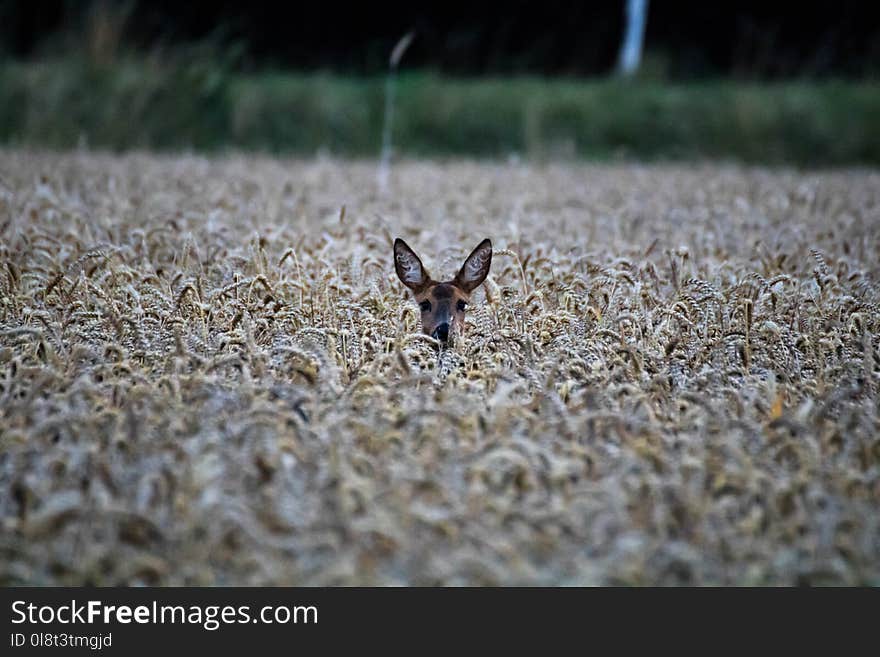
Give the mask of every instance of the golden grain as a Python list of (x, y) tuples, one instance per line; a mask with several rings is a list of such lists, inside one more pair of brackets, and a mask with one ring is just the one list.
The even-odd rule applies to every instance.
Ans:
[[(0, 584), (711, 584), (880, 583), (880, 215), (880, 175), (871, 171), (791, 173), (720, 165), (676, 166), (402, 162), (379, 194), (373, 164), (319, 158), (308, 162), (264, 158), (33, 153), (13, 150), (0, 153), (4, 195), (0, 213)], [(431, 271), (445, 277), (479, 238), (490, 236), (496, 246), (492, 272), (470, 306), (467, 335), (448, 351), (419, 331), (419, 313), (392, 271), (390, 241), (399, 234), (419, 249)]]

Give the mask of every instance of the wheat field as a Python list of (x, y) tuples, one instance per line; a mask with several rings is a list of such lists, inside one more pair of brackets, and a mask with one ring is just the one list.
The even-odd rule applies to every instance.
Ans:
[[(405, 161), (394, 164), (387, 189), (377, 188), (375, 163), (320, 158), (288, 161), (264, 157), (30, 152), (4, 149), (0, 164), (0, 584), (131, 585), (645, 585), (880, 584), (880, 172), (867, 170), (797, 172), (716, 164), (670, 165)], [(466, 254), (485, 236), (495, 244), (492, 272), (469, 309), (467, 335), (447, 351), (419, 332), (418, 309), (394, 273), (390, 244), (399, 235), (415, 248), (436, 277), (452, 277)]]

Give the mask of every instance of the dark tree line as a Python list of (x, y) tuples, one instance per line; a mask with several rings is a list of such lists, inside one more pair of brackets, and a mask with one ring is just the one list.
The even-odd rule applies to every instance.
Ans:
[[(16, 57), (32, 57), (82, 44), (95, 30), (96, 14), (122, 17), (120, 39), (125, 47), (148, 49), (211, 39), (220, 44), (237, 44), (245, 54), (242, 66), (305, 69), (319, 68), (366, 75), (384, 70), (391, 47), (404, 33), (414, 29), (417, 35), (403, 62), (404, 68), (423, 68), (464, 75), (523, 73), (565, 75), (597, 75), (615, 70), (624, 26), (624, 1), (545, 0), (538, 2), (477, 3), (454, 0), (400, 4), (368, 2), (292, 2), (170, 1), (0, 0), (0, 51)], [(800, 76), (859, 76), (880, 74), (880, 23), (876, 3), (854, 0), (791, 3), (723, 0), (699, 2), (651, 1), (645, 36), (646, 63), (675, 78), (728, 75), (764, 78)]]

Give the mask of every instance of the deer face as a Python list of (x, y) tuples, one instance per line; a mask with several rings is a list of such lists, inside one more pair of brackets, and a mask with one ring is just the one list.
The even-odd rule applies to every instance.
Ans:
[(484, 281), (490, 270), (492, 254), (492, 245), (489, 239), (483, 240), (472, 252), (465, 261), (455, 278), (446, 282), (435, 281), (430, 276), (417, 255), (402, 239), (398, 238), (394, 243), (395, 270), (399, 278), (413, 293), (421, 311), (421, 321), (423, 332), (435, 338), (445, 345), (451, 342), (456, 332), (462, 330), (466, 310), (472, 292)]

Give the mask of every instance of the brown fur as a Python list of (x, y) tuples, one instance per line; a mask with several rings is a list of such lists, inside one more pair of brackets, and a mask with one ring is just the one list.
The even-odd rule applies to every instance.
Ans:
[[(421, 321), (423, 331), (445, 342), (451, 342), (456, 334), (463, 329), (467, 305), (470, 304), (471, 294), (485, 279), (491, 267), (492, 245), (489, 239), (483, 240), (466, 259), (458, 273), (452, 280), (443, 282), (432, 279), (418, 256), (402, 239), (398, 238), (394, 244), (394, 256), (396, 273), (402, 282), (413, 291), (415, 298), (421, 309)], [(444, 340), (437, 332), (445, 324), (448, 328), (448, 339)]]

